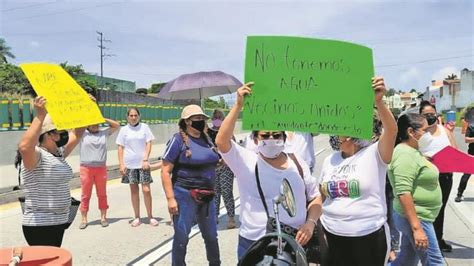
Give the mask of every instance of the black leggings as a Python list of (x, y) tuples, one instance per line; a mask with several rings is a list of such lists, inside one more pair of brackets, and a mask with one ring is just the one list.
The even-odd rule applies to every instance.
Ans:
[(457, 196), (462, 196), (467, 186), (468, 181), (471, 175), (472, 174), (465, 173), (461, 178), (458, 188)]
[(453, 183), (453, 174), (451, 173), (440, 173), (439, 176), (439, 182), (442, 194), (442, 206), (438, 215), (433, 224), (436, 234), (437, 240), (439, 241), (443, 239), (444, 223), (444, 216), (446, 204), (447, 204), (452, 187)]
[(376, 231), (368, 235), (359, 237), (352, 237), (340, 236), (329, 233), (325, 228), (324, 231), (327, 239), (328, 247), (328, 252), (327, 265), (332, 266), (348, 265), (355, 266), (382, 266), (387, 263), (388, 253), (388, 244), (387, 242), (389, 238), (385, 229), (385, 225)]
[(23, 233), (26, 240), (30, 246), (39, 246), (37, 245), (46, 246), (52, 246), (61, 247), (62, 242), (65, 229), (65, 225), (40, 226), (28, 226), (22, 225)]

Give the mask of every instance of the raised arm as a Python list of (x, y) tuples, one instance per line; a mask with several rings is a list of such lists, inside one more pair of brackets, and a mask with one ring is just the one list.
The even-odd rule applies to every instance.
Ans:
[(372, 86), (375, 92), (375, 103), (378, 113), (380, 119), (382, 123), (383, 129), (382, 133), (379, 139), (378, 147), (380, 155), (383, 161), (388, 164), (391, 160), (395, 144), (398, 128), (395, 120), (392, 114), (389, 109), (384, 103), (382, 99), (386, 91), (386, 88), (383, 77), (374, 77), (372, 80)]
[(82, 137), (86, 128), (84, 127), (80, 128), (77, 128), (70, 131), (69, 132), (69, 138), (68, 143), (64, 146), (64, 150), (63, 157), (65, 158), (71, 154), (71, 153), (77, 145)]
[(450, 145), (455, 148), (457, 149), (458, 147), (454, 136), (452, 131), (451, 131), (446, 128), (444, 128), (445, 131), (447, 135), (450, 142)]
[(120, 125), (119, 122), (116, 121), (108, 118), (104, 118), (106, 122), (110, 127), (109, 132), (108, 131), (109, 136), (113, 134), (119, 129), (120, 129)]
[(220, 152), (227, 153), (231, 148), (231, 141), (233, 137), (235, 125), (240, 112), (243, 106), (244, 102), (244, 96), (251, 94), (251, 86), (255, 83), (250, 82), (245, 84), (237, 90), (237, 101), (223, 121), (218, 133), (216, 137), (216, 144)]
[(42, 125), (47, 113), (45, 108), (46, 100), (44, 97), (40, 96), (34, 99), (34, 107), (36, 110), (36, 115), (32, 122), (30, 126), (23, 135), (18, 146), (19, 151), (22, 157), (24, 167), (29, 170), (34, 169), (39, 159), (39, 152), (36, 151), (36, 147), (38, 144)]

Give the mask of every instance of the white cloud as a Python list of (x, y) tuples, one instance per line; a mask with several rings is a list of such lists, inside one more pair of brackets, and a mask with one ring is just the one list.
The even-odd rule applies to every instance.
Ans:
[(454, 73), (458, 77), (460, 77), (460, 72), (457, 67), (449, 66), (449, 67), (445, 67), (440, 69), (433, 74), (432, 76), (432, 80), (442, 80), (448, 76)]
[(35, 48), (39, 47), (40, 46), (39, 42), (35, 41), (32, 41), (29, 43), (30, 47)]

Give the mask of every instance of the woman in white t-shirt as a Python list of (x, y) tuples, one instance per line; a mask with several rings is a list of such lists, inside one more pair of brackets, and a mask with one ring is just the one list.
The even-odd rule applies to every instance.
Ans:
[(139, 188), (138, 184), (142, 184), (142, 191), (150, 225), (155, 226), (159, 224), (152, 214), (152, 201), (150, 185), (153, 181), (150, 172), (150, 165), (148, 161), (152, 146), (151, 142), (155, 139), (148, 125), (144, 123), (140, 123), (140, 114), (138, 108), (129, 108), (127, 112), (127, 118), (128, 124), (120, 129), (116, 142), (118, 146), (118, 156), (120, 168), (120, 172), (122, 175), (122, 183), (130, 184), (132, 203), (135, 217), (131, 224), (132, 228), (140, 225), (140, 207)]
[(242, 147), (232, 140), (235, 124), (243, 105), (244, 96), (250, 94), (253, 83), (247, 83), (237, 90), (237, 101), (223, 122), (216, 138), (216, 143), (222, 158), (234, 173), (238, 184), (241, 204), (240, 219), (241, 224), (239, 232), (238, 249), (238, 255), (239, 261), (253, 243), (265, 235), (266, 231), (266, 225), (273, 215), (271, 208), (273, 199), (278, 196), (281, 182), (285, 178), (290, 182), (295, 195), (297, 212), (295, 217), (291, 217), (282, 209), (280, 213), (280, 221), (296, 230), (295, 239), (302, 245), (306, 245), (311, 238), (318, 219), (321, 214), (321, 199), (316, 178), (312, 177), (308, 166), (303, 159), (283, 152), (286, 136), (283, 131), (254, 131), (252, 136), (258, 152)]
[[(419, 113), (426, 118), (428, 125), (427, 133), (423, 135), (419, 142), (419, 151), (426, 156), (430, 157), (437, 153), (447, 146), (457, 147), (456, 143), (451, 131), (440, 124), (437, 123), (437, 114), (436, 107), (427, 101), (423, 101), (420, 105)], [(453, 173), (439, 173), (439, 182), (442, 193), (442, 206), (438, 215), (433, 224), (435, 229), (437, 240), (441, 251), (446, 252), (452, 252), (452, 246), (443, 240), (444, 222), (444, 211), (451, 191), (453, 180)]]
[(328, 265), (385, 265), (388, 259), (390, 240), (390, 233), (386, 223), (387, 213), (385, 198), (385, 190), (387, 165), (391, 159), (397, 133), (397, 126), (393, 116), (387, 106), (383, 103), (382, 98), (386, 90), (383, 78), (376, 77), (372, 79), (372, 84), (375, 94), (375, 104), (384, 129), (378, 141), (372, 144), (370, 140), (363, 140), (347, 136), (330, 136), (330, 143), (335, 152), (326, 158), (323, 164), (320, 180), (320, 186), (323, 199), (323, 213), (321, 220), (328, 243)]

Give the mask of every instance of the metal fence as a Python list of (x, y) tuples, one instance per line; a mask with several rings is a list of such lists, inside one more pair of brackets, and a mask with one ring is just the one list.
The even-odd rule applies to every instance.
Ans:
[[(175, 123), (179, 120), (180, 114), (186, 102), (180, 101), (180, 105), (175, 105), (179, 102), (173, 102), (173, 105), (167, 104), (162, 100), (158, 98), (156, 103), (149, 99), (154, 97), (140, 97), (140, 95), (130, 96), (130, 98), (120, 98), (115, 101), (103, 101), (103, 95), (98, 94), (99, 101), (98, 105), (104, 117), (119, 121), (122, 125), (127, 123), (126, 116), (127, 108), (131, 107), (135, 107), (139, 109), (141, 114), (141, 121), (150, 124)], [(0, 130), (22, 130), (27, 128), (31, 123), (34, 116), (35, 116), (32, 99), (0, 99)], [(206, 114), (211, 115), (214, 109), (204, 109)], [(106, 99), (114, 99), (112, 94), (106, 94)], [(144, 101), (140, 103), (137, 99)], [(128, 100), (133, 102), (124, 101), (124, 99)]]

